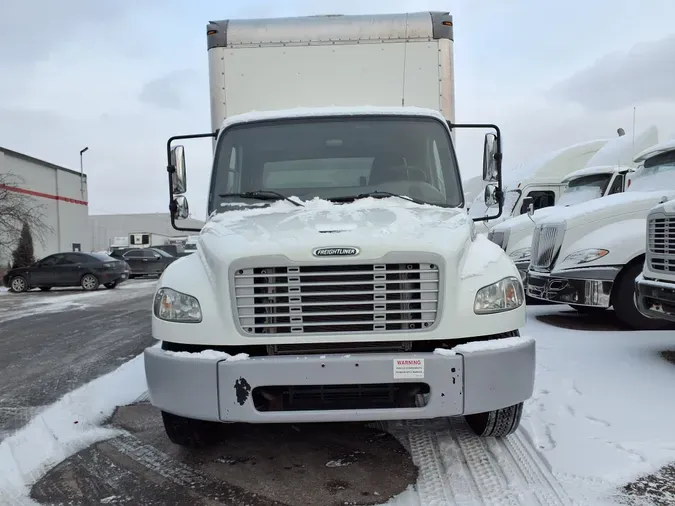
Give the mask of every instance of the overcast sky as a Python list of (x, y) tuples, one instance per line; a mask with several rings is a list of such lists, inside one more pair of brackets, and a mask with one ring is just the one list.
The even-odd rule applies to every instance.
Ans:
[[(451, 10), (455, 24), (457, 122), (495, 122), (503, 128), (505, 165), (510, 168), (551, 150), (576, 142), (615, 135), (619, 126), (631, 133), (633, 108), (637, 108), (637, 131), (655, 123), (663, 140), (675, 133), (675, 6), (674, 0), (567, 0), (563, 3), (538, 0), (337, 0), (236, 1), (121, 0), (113, 2), (85, 0), (0, 0), (0, 145), (74, 169), (79, 167), (79, 150), (88, 145), (84, 166), (89, 178), (90, 214), (164, 211), (167, 207), (165, 141), (170, 135), (208, 131), (210, 127), (205, 23), (213, 19), (340, 13), (344, 14)], [(203, 217), (209, 173), (208, 144), (188, 145), (189, 198), (194, 217)], [(458, 138), (458, 149), (464, 179), (479, 173), (481, 145)]]

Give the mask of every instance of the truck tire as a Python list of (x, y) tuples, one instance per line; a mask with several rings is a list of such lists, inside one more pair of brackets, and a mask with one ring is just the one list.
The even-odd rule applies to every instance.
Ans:
[(632, 330), (663, 330), (672, 328), (672, 324), (665, 320), (649, 318), (641, 314), (638, 309), (635, 302), (635, 280), (642, 271), (643, 267), (642, 262), (636, 262), (629, 265), (621, 272), (614, 285), (611, 296), (611, 300), (617, 319)]
[(473, 433), (481, 437), (503, 437), (514, 433), (517, 429), (521, 420), (523, 408), (523, 402), (515, 405), (500, 409), (483, 413), (478, 413), (464, 416), (466, 421)]
[(177, 445), (190, 448), (196, 448), (209, 446), (217, 441), (219, 423), (193, 419), (188, 418), (162, 411), (162, 418), (165, 431), (170, 441)]

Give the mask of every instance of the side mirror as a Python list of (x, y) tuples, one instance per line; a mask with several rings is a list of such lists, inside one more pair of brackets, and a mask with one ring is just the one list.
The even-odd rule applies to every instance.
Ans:
[(181, 195), (175, 197), (170, 207), (171, 214), (174, 220), (181, 220), (189, 218), (189, 207), (188, 202), (185, 196)]
[(489, 184), (485, 187), (484, 194), (484, 202), (487, 207), (491, 207), (499, 203), (498, 196), (498, 189), (496, 185)]
[(534, 212), (534, 200), (533, 198), (528, 196), (529, 197), (524, 197), (523, 200), (522, 208), (527, 210), (526, 211), (527, 215), (531, 217)]
[(501, 153), (499, 149), (496, 135), (492, 133), (489, 133), (485, 135), (484, 143), (483, 164), (483, 181), (489, 183), (498, 181), (498, 173), (497, 158), (501, 156)]
[(171, 149), (171, 165), (174, 169), (171, 181), (173, 193), (179, 195), (184, 194), (187, 190), (186, 173), (185, 156), (184, 147), (181, 145), (177, 145)]

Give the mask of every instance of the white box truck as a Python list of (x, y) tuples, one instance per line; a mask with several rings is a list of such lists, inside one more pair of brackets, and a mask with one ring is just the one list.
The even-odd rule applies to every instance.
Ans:
[[(459, 127), (491, 129), (485, 139), (483, 176), (489, 203), (500, 199), (501, 137), (496, 125), (454, 124), (452, 17), (443, 11), (389, 15), (313, 17), (217, 21), (207, 26), (213, 132), (172, 137), (167, 144), (171, 217), (175, 229), (199, 232), (198, 251), (169, 265), (159, 280), (153, 306), (152, 333), (162, 346), (145, 350), (145, 367), (150, 399), (161, 412), (169, 440), (184, 446), (207, 444), (224, 422), (269, 423), (422, 419), (463, 415), (476, 435), (500, 437), (512, 433), (519, 425), (524, 401), (532, 395), (535, 369), (535, 342), (518, 331), (525, 323), (524, 291), (517, 269), (499, 247), (478, 235), (465, 209), (452, 132)], [(208, 198), (208, 220), (202, 231), (180, 227), (177, 220), (188, 216), (185, 152), (176, 139), (214, 137), (214, 159)]]
[(586, 312), (601, 312), (612, 306), (618, 319), (630, 328), (638, 330), (654, 330), (668, 328), (669, 322), (644, 316), (638, 309), (635, 294), (635, 284), (645, 264), (646, 222), (650, 210), (656, 205), (675, 197), (675, 145), (671, 141), (648, 148), (633, 160), (644, 165), (633, 174), (631, 184), (624, 193), (607, 196), (560, 210), (553, 215), (545, 217), (536, 224), (531, 247), (531, 261), (527, 275), (527, 294), (532, 297), (558, 303), (574, 305), (575, 309)]
[(151, 232), (134, 232), (129, 234), (129, 247), (134, 248), (144, 248), (168, 244), (169, 236)]

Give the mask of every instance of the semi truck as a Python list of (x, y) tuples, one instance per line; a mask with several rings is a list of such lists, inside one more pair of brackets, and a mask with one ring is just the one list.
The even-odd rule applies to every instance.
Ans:
[[(530, 260), (532, 238), (535, 226), (538, 220), (556, 213), (559, 209), (605, 196), (623, 192), (630, 184), (630, 178), (637, 165), (633, 160), (639, 153), (658, 143), (658, 131), (655, 126), (651, 126), (638, 134), (630, 137), (623, 135), (609, 141), (587, 162), (587, 166), (568, 174), (561, 182), (566, 188), (554, 206), (536, 209), (533, 202), (524, 199), (526, 209), (531, 203), (532, 211), (507, 220), (494, 226), (488, 234), (488, 238), (502, 247), (515, 263), (523, 279), (527, 272)], [(582, 312), (585, 306), (580, 306)]]
[[(645, 247), (646, 253), (642, 271), (636, 280), (636, 303), (640, 313), (649, 318), (675, 323), (675, 197), (672, 193), (662, 196), (661, 202), (649, 211), (646, 222), (646, 242)], [(671, 180), (669, 185), (671, 189), (675, 189), (675, 140), (670, 140), (659, 147), (655, 152), (654, 157), (658, 157), (664, 181), (669, 175)]]
[[(173, 136), (166, 144), (171, 220), (177, 230), (199, 233), (197, 251), (170, 264), (159, 279), (152, 310), (152, 334), (162, 345), (145, 349), (145, 371), (151, 403), (161, 410), (166, 434), (173, 443), (184, 446), (206, 445), (227, 431), (227, 423), (284, 423), (416, 419), (463, 416), (476, 435), (502, 437), (517, 430), (525, 402), (534, 390), (535, 340), (519, 333), (525, 322), (524, 289), (516, 267), (499, 247), (478, 234), (466, 210), (452, 134), (459, 128), (485, 129), (483, 176), (487, 205), (497, 204), (497, 212), (478, 221), (499, 217), (501, 210), (501, 135), (497, 125), (454, 123), (453, 20), (448, 12), (420, 12), (407, 14), (305, 17), (216, 21), (207, 24), (212, 129), (205, 133)], [(205, 226), (201, 230), (180, 227), (180, 220), (188, 216), (185, 152), (180, 139), (213, 138), (214, 155)]]
[[(528, 296), (561, 304), (568, 304), (587, 313), (597, 313), (613, 307), (618, 320), (633, 330), (658, 330), (670, 327), (668, 321), (648, 317), (640, 312), (636, 299), (635, 286), (645, 263), (646, 226), (648, 214), (653, 207), (675, 197), (675, 148), (670, 141), (645, 149), (633, 161), (642, 165), (633, 175), (630, 186), (623, 193), (607, 196), (563, 209), (538, 221), (532, 238), (531, 257), (526, 283)], [(647, 256), (653, 271), (660, 262), (653, 256)], [(658, 255), (669, 251), (659, 239)]]

